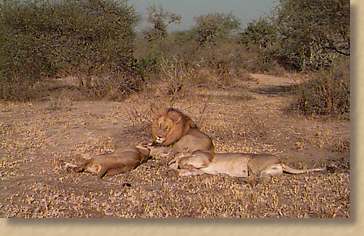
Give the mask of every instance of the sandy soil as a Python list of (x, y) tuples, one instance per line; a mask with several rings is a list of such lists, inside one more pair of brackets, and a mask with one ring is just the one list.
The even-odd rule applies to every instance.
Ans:
[(230, 87), (209, 89), (203, 87), (190, 89), (190, 95), (177, 99), (175, 106), (190, 115), (213, 140), (218, 152), (234, 151), (278, 153), (286, 163), (298, 168), (329, 166), (328, 172), (297, 175), (284, 175), (256, 185), (247, 184), (243, 179), (209, 175), (186, 177), (178, 177), (175, 172), (167, 167), (168, 159), (156, 158), (145, 163), (129, 173), (105, 178), (101, 180), (90, 174), (66, 172), (63, 166), (64, 162), (77, 162), (87, 157), (112, 151), (117, 148), (150, 139), (150, 106), (159, 100), (146, 92), (134, 95), (122, 102), (96, 101), (72, 101), (65, 97), (37, 103), (20, 103), (0, 102), (0, 184), (2, 188), (0, 195), (0, 217), (37, 218), (106, 217), (147, 218), (185, 217), (208, 218), (216, 217), (233, 218), (336, 218), (350, 218), (350, 121), (305, 117), (287, 112), (287, 108), (293, 98), (291, 91), (294, 84), (300, 82), (295, 76), (276, 77), (254, 73), (249, 80), (236, 80)]

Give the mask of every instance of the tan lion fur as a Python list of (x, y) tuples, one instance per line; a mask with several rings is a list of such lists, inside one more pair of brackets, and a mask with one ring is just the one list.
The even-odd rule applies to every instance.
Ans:
[(188, 152), (201, 151), (206, 153), (205, 157), (199, 160), (205, 159), (201, 162), (202, 166), (206, 166), (213, 158), (214, 152), (214, 146), (212, 141), (210, 137), (204, 133), (200, 131), (192, 119), (178, 110), (173, 108), (168, 108), (159, 114), (154, 120), (152, 124), (152, 133), (153, 143), (157, 145), (166, 146), (171, 146), (173, 151), (173, 155), (183, 152)]
[(109, 176), (115, 175), (120, 173), (124, 173), (130, 171), (134, 169), (149, 158), (150, 154), (150, 148), (146, 145), (139, 145), (135, 147), (117, 150), (110, 154), (105, 154), (94, 157), (88, 160), (83, 161), (83, 163), (79, 165), (76, 165), (68, 163), (66, 164), (66, 168), (71, 168), (77, 172), (84, 172), (84, 171), (96, 174), (101, 178), (106, 175)]
[(282, 163), (277, 156), (270, 154), (235, 153), (215, 153), (214, 159), (206, 166), (201, 167), (200, 162), (206, 159), (206, 153), (200, 151), (196, 151), (191, 153), (181, 153), (174, 158), (170, 163), (170, 167), (177, 170), (181, 176), (208, 174), (223, 174), (235, 177), (248, 177), (252, 176), (257, 177), (263, 177), (280, 175), (284, 173), (284, 172), (292, 174), (299, 174), (317, 171), (322, 171), (326, 168), (306, 169), (301, 170), (292, 168)]

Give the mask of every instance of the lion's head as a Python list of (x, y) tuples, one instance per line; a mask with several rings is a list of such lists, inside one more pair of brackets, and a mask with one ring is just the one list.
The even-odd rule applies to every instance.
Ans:
[(168, 108), (159, 114), (154, 120), (152, 124), (152, 132), (153, 142), (160, 145), (167, 146), (172, 144), (176, 142), (188, 132), (190, 128), (196, 128), (195, 123), (189, 117), (178, 110), (173, 108)]

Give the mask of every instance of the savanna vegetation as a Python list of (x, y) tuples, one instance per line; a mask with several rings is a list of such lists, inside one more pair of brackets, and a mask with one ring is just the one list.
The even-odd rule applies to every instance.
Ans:
[[(238, 17), (231, 14), (213, 13), (196, 17), (194, 26), (188, 30), (175, 32), (168, 30), (169, 26), (184, 21), (179, 15), (154, 5), (149, 7), (147, 17), (148, 25), (142, 30), (137, 31), (136, 27), (140, 19), (133, 8), (127, 1), (105, 0), (94, 0), (48, 1), (44, 0), (14, 1), (1, 0), (0, 7), (0, 99), (25, 101), (49, 95), (49, 88), (41, 81), (73, 76), (79, 81), (76, 88), (89, 98), (99, 98), (120, 99), (131, 93), (141, 90), (149, 81), (168, 78), (174, 87), (181, 87), (184, 81), (200, 83), (204, 80), (207, 84), (222, 83), (251, 72), (278, 74), (293, 72), (308, 74), (311, 79), (297, 89), (298, 99), (291, 107), (306, 114), (348, 114), (350, 110), (349, 58), (350, 54), (350, 2), (345, 0), (280, 0), (271, 14), (253, 21), (243, 27)], [(206, 70), (217, 78), (213, 83), (208, 76), (202, 76), (196, 72)], [(171, 70), (176, 70), (177, 66), (179, 74), (171, 77)]]
[[(138, 15), (130, 2), (122, 0), (0, 0), (0, 187), (0, 216), (8, 218), (86, 218), (105, 217), (142, 218), (301, 218), (348, 218), (352, 216), (351, 152), (350, 109), (350, 2), (346, 0), (277, 0), (273, 12), (245, 24), (241, 20), (245, 16), (217, 12), (196, 16), (192, 27), (182, 31), (172, 30), (185, 20), (179, 14), (157, 5), (150, 5), (145, 15)], [(174, 155), (155, 156), (128, 173), (105, 177), (102, 181), (90, 174), (67, 171), (67, 163), (76, 164), (96, 156), (113, 153), (124, 148), (151, 141), (151, 121), (157, 110), (171, 106), (184, 112), (212, 139), (216, 152), (274, 153), (285, 163), (298, 169), (326, 167), (326, 171), (297, 175), (284, 175), (256, 181), (216, 174), (186, 177), (179, 176), (168, 166)]]

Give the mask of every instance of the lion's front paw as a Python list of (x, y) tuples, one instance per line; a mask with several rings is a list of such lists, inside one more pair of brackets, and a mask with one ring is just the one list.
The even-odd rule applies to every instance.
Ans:
[(163, 158), (167, 158), (171, 156), (171, 153), (169, 152), (161, 152), (160, 154), (159, 152), (159, 157)]
[(170, 161), (168, 162), (168, 166), (173, 169), (178, 169), (179, 165), (179, 159), (180, 158), (176, 157), (174, 158)]
[(64, 167), (64, 169), (68, 172), (72, 172), (70, 171), (76, 172), (80, 172), (80, 167), (77, 165), (71, 163), (65, 162)]
[(201, 175), (205, 173), (201, 171), (196, 169), (191, 170), (185, 169), (178, 169), (177, 172), (178, 170), (178, 175), (181, 176), (190, 176)]
[(167, 158), (174, 155), (173, 154), (173, 153), (171, 149), (166, 147), (151, 147), (150, 151), (150, 155), (153, 157), (160, 158)]
[(168, 166), (173, 169), (178, 169), (178, 164), (176, 160), (174, 159), (172, 160), (168, 163)]

